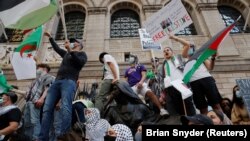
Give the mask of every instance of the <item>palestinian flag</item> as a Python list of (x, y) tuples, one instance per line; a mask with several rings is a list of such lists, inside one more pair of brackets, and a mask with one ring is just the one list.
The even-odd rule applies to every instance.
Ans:
[(8, 84), (5, 76), (4, 75), (2, 70), (0, 68), (0, 94), (8, 92), (11, 88), (12, 90), (12, 86)]
[(191, 57), (187, 62), (184, 69), (184, 75), (183, 82), (187, 84), (190, 80), (192, 76), (201, 64), (209, 57), (215, 54), (216, 53), (219, 46), (223, 39), (228, 35), (232, 28), (233, 28), (240, 18), (240, 16), (236, 21), (229, 26), (225, 28), (214, 36), (208, 41), (200, 48), (195, 52), (193, 56), (191, 56)]
[(40, 45), (42, 35), (43, 29), (42, 31), (42, 26), (40, 26), (27, 37), (14, 51), (14, 53), (11, 61), (17, 80), (26, 79), (36, 78), (36, 63), (33, 58), (33, 57), (35, 54), (37, 49)]
[(58, 9), (56, 0), (0, 0), (0, 18), (2, 22), (6, 28), (21, 29), (19, 30), (33, 29), (45, 23), (50, 20), (51, 17), (56, 14), (57, 10)]

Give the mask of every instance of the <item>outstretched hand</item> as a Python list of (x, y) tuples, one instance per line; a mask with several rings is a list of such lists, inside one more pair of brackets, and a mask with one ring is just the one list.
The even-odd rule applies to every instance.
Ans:
[(116, 84), (114, 83), (118, 82), (118, 80), (119, 79), (115, 78), (112, 80), (112, 84)]
[(168, 33), (167, 33), (169, 37), (169, 39), (174, 39), (174, 36), (172, 34)]
[(34, 56), (33, 58), (36, 63), (37, 64), (41, 63), (40, 62), (37, 56)]
[(172, 35), (174, 34), (167, 33), (169, 37), (169, 39), (173, 39), (176, 40), (176, 36)]
[(66, 49), (67, 49), (68, 53), (69, 52), (71, 51), (70, 44), (69, 40), (66, 40), (64, 44)]
[(52, 37), (50, 33), (46, 31), (45, 33), (44, 31), (44, 36), (46, 36), (50, 38)]

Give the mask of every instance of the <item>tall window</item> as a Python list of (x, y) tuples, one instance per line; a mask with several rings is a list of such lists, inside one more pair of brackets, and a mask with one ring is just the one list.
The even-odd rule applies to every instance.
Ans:
[[(74, 12), (70, 12), (65, 14), (65, 19), (67, 34), (68, 38), (73, 38), (82, 39), (83, 33), (84, 31), (85, 15), (83, 12), (75, 11)], [(63, 40), (65, 39), (63, 26), (61, 20), (58, 26), (56, 37), (56, 40)]]
[(193, 23), (191, 24), (187, 27), (186, 27), (182, 30), (175, 34), (176, 35), (197, 35), (197, 34), (194, 24)]
[[(21, 42), (23, 39), (23, 35), (24, 35), (22, 30), (9, 29), (5, 29), (5, 31), (7, 35), (9, 42)], [(7, 41), (5, 38), (5, 37), (3, 33), (0, 39), (0, 43), (8, 42)]]
[(225, 24), (227, 26), (231, 25), (239, 16), (242, 16), (238, 23), (236, 23), (236, 24), (233, 29), (232, 29), (230, 33), (232, 34), (245, 32), (246, 33), (250, 33), (250, 29), (248, 25), (245, 31), (243, 31), (245, 23), (245, 21), (243, 17), (240, 12), (233, 8), (226, 6), (219, 6), (218, 9)]
[(132, 37), (137, 37), (139, 36), (138, 29), (140, 28), (139, 15), (135, 12), (131, 10), (125, 9), (121, 10), (119, 10), (114, 13), (111, 17), (111, 23), (110, 34), (111, 38)]

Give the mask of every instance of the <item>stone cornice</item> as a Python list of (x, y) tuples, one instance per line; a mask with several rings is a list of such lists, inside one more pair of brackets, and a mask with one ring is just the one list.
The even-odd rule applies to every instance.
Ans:
[(87, 10), (89, 15), (100, 14), (106, 14), (107, 12), (107, 8), (105, 7), (89, 7)]
[(199, 12), (205, 10), (206, 11), (213, 10), (217, 10), (217, 5), (218, 7), (217, 3), (197, 3), (196, 6), (196, 8)]
[(162, 8), (162, 5), (144, 5), (143, 8), (144, 11), (147, 12), (156, 12)]

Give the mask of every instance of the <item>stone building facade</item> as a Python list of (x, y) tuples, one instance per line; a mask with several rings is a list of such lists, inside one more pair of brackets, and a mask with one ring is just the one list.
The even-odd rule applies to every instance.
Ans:
[[(83, 39), (85, 46), (84, 50), (88, 53), (88, 62), (81, 72), (80, 76), (81, 88), (85, 83), (90, 84), (94, 82), (100, 82), (102, 74), (102, 67), (98, 60), (99, 53), (103, 51), (109, 52), (119, 62), (122, 76), (127, 64), (126, 60), (130, 53), (137, 55), (140, 61), (149, 67), (150, 59), (153, 55), (162, 59), (163, 57), (162, 51), (142, 51), (138, 34), (138, 28), (143, 28), (143, 24), (148, 18), (167, 4), (171, 0), (63, 0), (65, 17), (69, 37), (75, 37)], [(226, 97), (232, 98), (232, 89), (235, 84), (235, 79), (246, 78), (250, 78), (250, 26), (250, 0), (181, 0), (193, 21), (193, 26), (185, 29), (178, 36), (194, 42), (198, 48), (224, 27), (235, 19), (235, 16), (241, 15), (243, 20), (222, 43), (219, 48), (215, 69), (211, 72), (215, 78), (221, 94)], [(10, 63), (11, 55), (14, 49), (21, 42), (10, 42), (8, 43), (0, 43), (0, 55), (1, 65), (10, 84), (18, 85), (21, 90), (26, 90), (31, 80), (21, 80), (17, 81)], [(55, 74), (61, 59), (52, 49), (46, 38), (43, 38), (42, 44), (37, 53), (39, 59), (44, 62), (49, 63), (52, 67), (52, 73)], [(63, 41), (64, 37), (59, 13), (45, 24), (45, 30), (51, 32), (59, 44), (63, 46)], [(178, 54), (181, 50), (181, 45), (174, 41), (164, 41), (162, 47), (172, 45), (173, 50)], [(247, 30), (243, 30), (245, 26)]]

